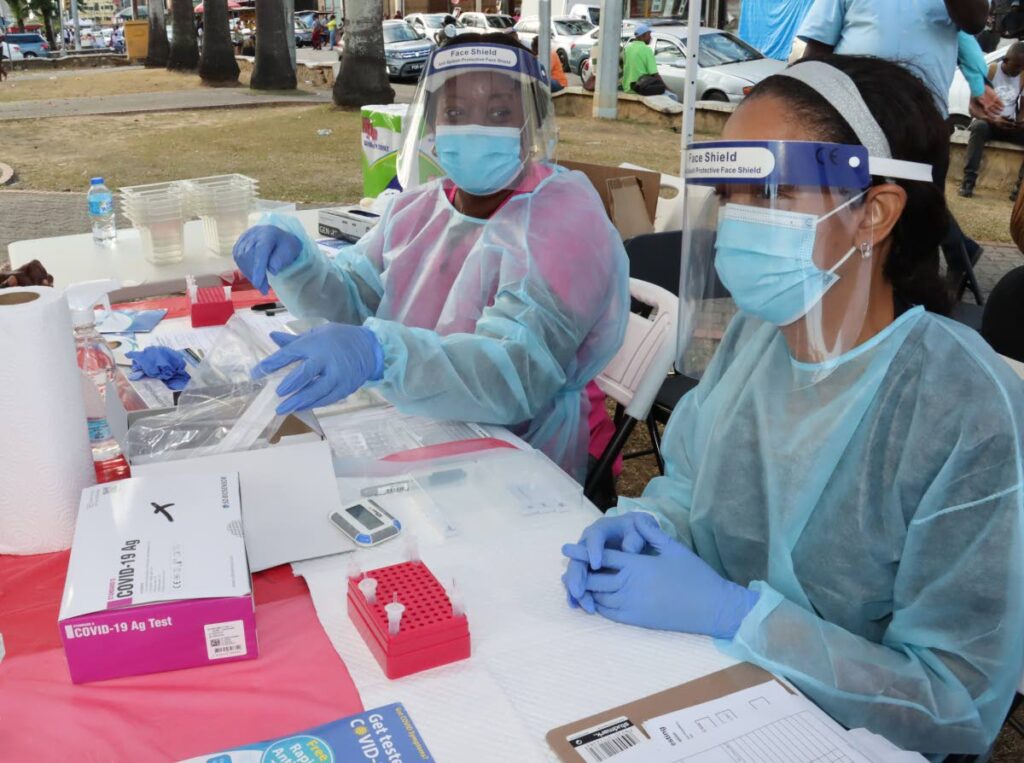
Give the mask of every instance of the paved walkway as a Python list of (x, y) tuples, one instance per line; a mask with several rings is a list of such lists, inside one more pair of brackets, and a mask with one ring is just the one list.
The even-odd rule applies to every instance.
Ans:
[(57, 117), (65, 117), (171, 111), (213, 108), (232, 108), (287, 104), (306, 104), (331, 103), (331, 91), (293, 95), (260, 93), (244, 88), (198, 88), (192, 90), (75, 98), (20, 101), (0, 104), (0, 121)]

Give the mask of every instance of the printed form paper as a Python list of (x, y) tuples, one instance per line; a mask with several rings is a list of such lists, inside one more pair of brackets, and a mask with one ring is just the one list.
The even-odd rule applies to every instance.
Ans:
[(846, 738), (847, 732), (806, 698), (791, 694), (779, 683), (772, 681), (706, 703), (683, 709), (646, 721), (642, 726), (651, 740), (613, 757), (614, 763), (777, 763), (870, 763)]

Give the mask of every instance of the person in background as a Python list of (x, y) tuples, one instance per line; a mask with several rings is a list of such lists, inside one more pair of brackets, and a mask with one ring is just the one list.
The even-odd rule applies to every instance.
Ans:
[[(1020, 108), (1021, 97), (1024, 92), (1024, 43), (1017, 41), (1010, 46), (1003, 61), (990, 66), (987, 76), (1004, 106), (998, 114), (993, 115), (985, 110), (977, 99), (972, 99), (971, 108), (973, 120), (969, 128), (970, 136), (966, 153), (963, 179), (958, 194), (966, 199), (973, 196), (986, 142), (990, 140), (1000, 140), (1024, 146), (1024, 124), (1021, 119)], [(1015, 200), (1020, 186), (1020, 177), (1010, 197)]]
[(314, 50), (320, 50), (322, 47), (322, 40), (323, 26), (318, 16), (314, 16), (314, 18), (311, 33), (311, 45)]
[[(556, 51), (552, 50), (550, 54), (549, 75), (552, 94), (559, 92), (568, 86), (568, 80)], [(531, 43), (531, 50), (535, 58), (539, 53), (539, 37), (535, 37)]]
[[(666, 476), (653, 479), (639, 499), (626, 499), (562, 550), (570, 560), (564, 579), (570, 604), (629, 625), (714, 636), (719, 650), (790, 680), (829, 715), (848, 728), (863, 727), (936, 761), (956, 753), (986, 758), (1013, 699), (1024, 665), (1024, 394), (1021, 381), (977, 332), (944, 316), (951, 303), (939, 273), (938, 249), (945, 199), (935, 181), (948, 157), (948, 134), (933, 97), (919, 79), (897, 64), (876, 58), (833, 56), (798, 64), (757, 84), (727, 122), (720, 141), (691, 146), (686, 185), (705, 194), (708, 236), (686, 250), (683, 275), (695, 289), (719, 277), (737, 308), (697, 386), (677, 404), (663, 437)], [(684, 296), (696, 327), (731, 311), (723, 301)], [(774, 158), (748, 170), (728, 154), (729, 146)]]
[(333, 49), (336, 43), (337, 21), (336, 15), (332, 15), (327, 24), (327, 28), (329, 36), (329, 47)]
[[(621, 81), (621, 87), (624, 92), (634, 94), (654, 94), (652, 93), (639, 93), (633, 87), (643, 78), (660, 78), (653, 51), (650, 46), (651, 38), (651, 28), (647, 23), (639, 23), (634, 32), (634, 39), (629, 42), (623, 50), (623, 69)], [(664, 84), (661, 91), (664, 92)]]
[(13, 271), (6, 271), (0, 268), (0, 288), (20, 286), (53, 286), (53, 278), (38, 260), (33, 260), (23, 266)]
[(402, 10), (397, 10), (394, 15), (393, 18), (397, 20), (399, 20), (403, 19), (403, 15), (401, 11)]
[(0, 82), (6, 80), (7, 76), (6, 68), (4, 63), (5, 57), (5, 36), (0, 34)]
[[(970, 82), (970, 67), (985, 69), (985, 65), (980, 46), (972, 36), (983, 31), (989, 15), (989, 0), (815, 0), (797, 34), (806, 44), (805, 58), (817, 58), (830, 53), (874, 56), (904, 64), (922, 79), (931, 90), (944, 117), (948, 117), (948, 95), (958, 61), (969, 62), (965, 74)], [(952, 290), (957, 292), (966, 274), (965, 256), (973, 266), (984, 252), (978, 243), (964, 235), (954, 217), (950, 213), (942, 246), (947, 265), (947, 279)], [(995, 109), (994, 93), (985, 92), (986, 108)], [(940, 187), (945, 188), (945, 175), (940, 179)], [(954, 127), (950, 123), (947, 129), (951, 135)], [(967, 32), (961, 39), (959, 31)]]
[(429, 57), (412, 101), (395, 170), (403, 191), (391, 199), (375, 227), (356, 244), (328, 260), (294, 217), (271, 216), (239, 237), (232, 254), (240, 270), (264, 294), (270, 287), (296, 316), (330, 321), (300, 336), (272, 335), (282, 348), (257, 366), (256, 376), (263, 377), (289, 367), (275, 383), (282, 413), (328, 405), (367, 385), (405, 413), (504, 426), (543, 452), (581, 483), (585, 478), (591, 427), (587, 387), (621, 347), (629, 312), (628, 264), (622, 242), (587, 176), (554, 165), (558, 136), (547, 79), (535, 57), (517, 38), (501, 32), (448, 37)]

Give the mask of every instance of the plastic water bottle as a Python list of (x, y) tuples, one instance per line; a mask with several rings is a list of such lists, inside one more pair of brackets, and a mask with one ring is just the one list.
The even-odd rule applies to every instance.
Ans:
[(110, 189), (106, 187), (102, 177), (95, 177), (90, 180), (90, 188), (87, 195), (89, 214), (91, 222), (93, 239), (95, 243), (104, 246), (111, 246), (116, 238), (116, 228), (114, 214), (113, 196)]
[(107, 417), (105, 397), (108, 383), (114, 380), (116, 369), (115, 359), (106, 343), (96, 329), (94, 312), (90, 306), (88, 309), (72, 309), (72, 315), (77, 362), (82, 374), (82, 389), (86, 408), (88, 432), (97, 480), (102, 483), (130, 476), (130, 469), (117, 440), (113, 437)]

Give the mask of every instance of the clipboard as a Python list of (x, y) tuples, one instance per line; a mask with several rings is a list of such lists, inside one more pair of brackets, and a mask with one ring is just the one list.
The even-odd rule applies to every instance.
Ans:
[(741, 663), (692, 681), (553, 729), (546, 734), (545, 740), (563, 763), (583, 763), (586, 759), (575, 749), (591, 739), (606, 734), (633, 734), (647, 738), (641, 727), (643, 723), (671, 712), (696, 705), (774, 680), (792, 694), (792, 689), (767, 671), (750, 663)]

